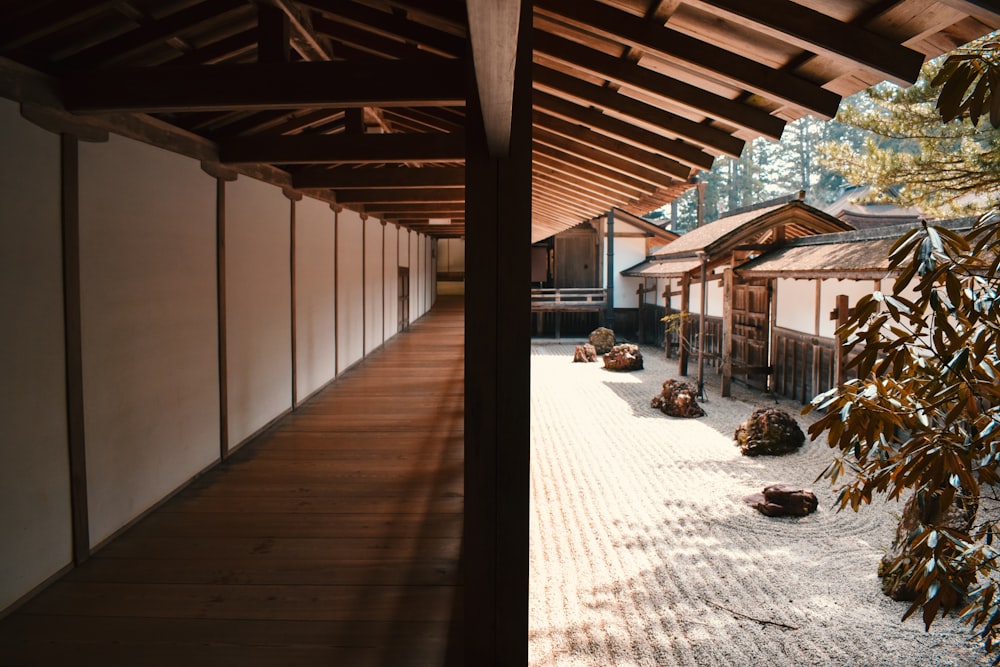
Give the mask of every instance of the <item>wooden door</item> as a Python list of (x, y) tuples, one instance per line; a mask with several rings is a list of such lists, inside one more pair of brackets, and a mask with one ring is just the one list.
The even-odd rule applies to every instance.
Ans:
[(555, 240), (555, 259), (556, 263), (555, 280), (555, 288), (590, 288), (602, 286), (599, 280), (597, 253), (597, 234), (592, 230), (585, 232), (574, 231), (557, 236)]
[(742, 282), (737, 279), (733, 286), (733, 302), (732, 306), (733, 328), (732, 335), (733, 373), (734, 377), (742, 377), (751, 386), (766, 390), (769, 370), (769, 354), (770, 326), (769, 319), (771, 294), (767, 280), (761, 280)]
[(398, 314), (397, 330), (401, 332), (407, 330), (410, 322), (409, 317), (409, 309), (410, 297), (409, 293), (410, 275), (409, 267), (399, 267), (398, 272), (398, 306), (397, 310)]

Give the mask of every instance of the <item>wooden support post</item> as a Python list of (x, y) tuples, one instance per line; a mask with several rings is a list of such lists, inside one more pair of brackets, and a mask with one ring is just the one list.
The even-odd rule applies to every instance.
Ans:
[(78, 138), (69, 134), (61, 134), (61, 208), (63, 245), (64, 317), (66, 356), (66, 388), (72, 543), (73, 563), (79, 566), (90, 557), (90, 544), (84, 409), (80, 267), (79, 182), (79, 159)]
[(731, 396), (733, 338), (733, 316), (734, 274), (732, 268), (726, 267), (723, 276), (723, 332), (722, 355), (721, 396), (726, 397)]
[(517, 30), (497, 31), (517, 41), (513, 72), (513, 101), (508, 152), (503, 156), (491, 151), (471, 59), (467, 69), (466, 146), (467, 290), (465, 327), (465, 507), (463, 557), (465, 609), (465, 659), (453, 664), (514, 666), (528, 664), (528, 579), (530, 411), (530, 276), (532, 167), (531, 130), (532, 2), (521, 0)]
[[(669, 278), (665, 278), (665, 286), (663, 294), (664, 300), (665, 316), (671, 315), (672, 293), (672, 280)], [(671, 334), (669, 330), (669, 321), (665, 323), (664, 333), (665, 359), (671, 359), (671, 341), (670, 343)]]
[(680, 308), (681, 316), (679, 330), (679, 335), (678, 374), (682, 376), (687, 376), (688, 372), (688, 340), (690, 333), (689, 319), (690, 311), (690, 273), (685, 273), (681, 279), (681, 301)]
[(226, 179), (220, 175), (216, 180), (216, 233), (217, 285), (218, 347), (220, 429), (220, 460), (226, 460), (229, 455), (228, 407), (228, 363), (227, 352), (228, 336), (227, 332), (226, 263)]
[[(844, 341), (842, 336), (838, 335), (836, 343), (834, 359), (834, 366), (835, 372), (834, 377), (836, 386), (842, 385), (844, 379), (844, 366), (845, 362), (843, 346)], [(838, 329), (846, 323), (848, 319), (850, 311), (849, 304), (849, 297), (846, 295), (838, 295), (836, 298), (836, 307), (831, 317), (836, 320)]]
[(699, 318), (698, 351), (698, 384), (699, 394), (704, 397), (704, 360), (706, 337), (707, 283), (707, 254), (700, 253), (701, 266), (700, 271), (700, 297)]
[(777, 313), (777, 301), (778, 297), (777, 286), (778, 284), (777, 279), (771, 279), (768, 284), (769, 312), (769, 317), (768, 321), (769, 332), (768, 363), (771, 369), (771, 373), (767, 377), (767, 381), (766, 385), (771, 393), (778, 393), (776, 390), (776, 380), (779, 369), (783, 363), (783, 358), (778, 356)]
[(814, 396), (820, 392), (822, 348), (817, 342), (812, 345), (812, 371), (811, 378), (810, 393)]

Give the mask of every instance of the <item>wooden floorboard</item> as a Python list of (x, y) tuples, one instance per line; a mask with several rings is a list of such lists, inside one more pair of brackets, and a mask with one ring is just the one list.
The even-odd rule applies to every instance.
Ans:
[(94, 556), (0, 622), (0, 667), (63, 665), (279, 666), (435, 667), (461, 664), (461, 570), (463, 506), (463, 311), (461, 299), (442, 297), (430, 313), (374, 352), (296, 410), (99, 551)]

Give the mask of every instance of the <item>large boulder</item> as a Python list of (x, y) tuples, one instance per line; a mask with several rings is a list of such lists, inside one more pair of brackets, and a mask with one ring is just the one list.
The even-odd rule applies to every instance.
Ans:
[(643, 369), (643, 358), (638, 346), (634, 344), (623, 344), (616, 345), (607, 353), (603, 355), (604, 368), (615, 371), (631, 371)]
[(810, 490), (795, 486), (784, 484), (775, 484), (764, 488), (763, 492), (746, 497), (745, 501), (761, 513), (772, 517), (789, 515), (794, 516), (805, 516), (815, 511), (818, 506), (817, 498)]
[(705, 416), (705, 412), (697, 402), (698, 390), (696, 386), (687, 382), (668, 379), (663, 383), (661, 393), (653, 398), (651, 402), (651, 407), (657, 409), (670, 416), (688, 418)]
[(615, 346), (616, 342), (615, 334), (612, 330), (605, 327), (599, 327), (590, 333), (589, 338), (589, 343), (595, 347), (597, 354), (603, 355), (608, 353)]
[(766, 455), (780, 455), (794, 451), (801, 447), (805, 440), (804, 434), (796, 421), (789, 413), (777, 408), (757, 408), (749, 418), (737, 427), (734, 437), (743, 455), (749, 456)]
[(585, 344), (583, 345), (577, 345), (575, 348), (573, 362), (597, 362), (597, 355), (595, 347), (589, 344)]

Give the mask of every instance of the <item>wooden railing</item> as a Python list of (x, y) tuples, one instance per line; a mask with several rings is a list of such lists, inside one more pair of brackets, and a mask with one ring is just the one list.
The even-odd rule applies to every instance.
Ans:
[(599, 311), (607, 308), (607, 297), (606, 290), (598, 288), (544, 288), (531, 290), (531, 305), (532, 311), (562, 311), (566, 312), (579, 311)]

